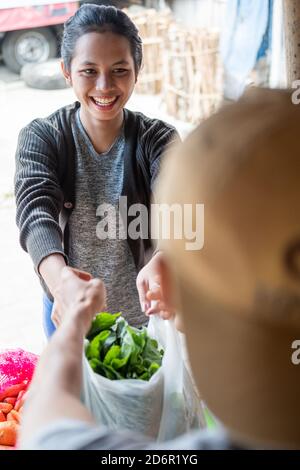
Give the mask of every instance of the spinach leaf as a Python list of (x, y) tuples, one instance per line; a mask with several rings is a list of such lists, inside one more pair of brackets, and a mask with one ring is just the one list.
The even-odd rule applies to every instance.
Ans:
[(87, 339), (91, 340), (100, 332), (104, 330), (106, 330), (112, 327), (115, 323), (118, 317), (120, 317), (121, 313), (121, 312), (114, 314), (104, 312), (102, 313), (97, 315), (95, 319), (93, 321), (90, 329), (87, 335)]
[[(100, 350), (101, 355), (101, 359), (105, 359), (104, 358), (106, 355), (111, 346), (116, 343), (116, 334), (113, 330), (107, 338), (102, 345), (101, 352)], [(110, 329), (112, 330), (112, 328)]]
[(150, 380), (151, 376), (158, 370), (161, 365), (164, 351), (158, 347), (157, 341), (149, 337), (145, 327), (137, 328), (129, 326), (126, 320), (118, 313), (112, 315), (106, 312), (97, 315), (87, 336), (90, 341), (86, 349), (86, 355), (93, 371), (111, 380), (129, 379)]
[(110, 336), (110, 330), (104, 330), (96, 336), (93, 339), (89, 344), (86, 350), (86, 355), (88, 359), (95, 358), (100, 358), (100, 356), (101, 348), (106, 339)]
[(119, 345), (114, 344), (114, 345), (111, 346), (104, 358), (103, 363), (106, 365), (110, 365), (113, 359), (118, 358), (120, 354), (121, 349)]
[(147, 337), (145, 347), (143, 351), (143, 356), (144, 358), (149, 360), (152, 362), (157, 362), (161, 365), (163, 353), (163, 351), (158, 349), (158, 345), (157, 341), (149, 337)]

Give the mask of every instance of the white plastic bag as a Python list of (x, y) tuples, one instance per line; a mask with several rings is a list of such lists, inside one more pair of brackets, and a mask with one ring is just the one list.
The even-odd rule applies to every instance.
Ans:
[(149, 336), (156, 339), (165, 351), (160, 369), (147, 381), (134, 379), (110, 380), (93, 372), (86, 358), (83, 359), (83, 381), (82, 400), (97, 421), (114, 429), (128, 429), (151, 437), (160, 441), (169, 440), (190, 430), (205, 426), (205, 421), (199, 397), (193, 383), (186, 363), (184, 345), (180, 334), (176, 329), (172, 320), (163, 320), (156, 315), (150, 318), (148, 329)]

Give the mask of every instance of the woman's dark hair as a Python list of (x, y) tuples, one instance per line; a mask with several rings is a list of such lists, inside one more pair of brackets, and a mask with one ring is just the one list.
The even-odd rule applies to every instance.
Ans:
[(136, 77), (142, 65), (142, 41), (138, 33), (138, 29), (127, 15), (123, 11), (112, 6), (85, 4), (80, 7), (72, 17), (68, 19), (64, 26), (64, 29), (61, 46), (61, 56), (63, 60), (65, 68), (69, 71), (74, 54), (75, 47), (78, 39), (86, 33), (95, 32), (103, 33), (104, 32), (111, 32), (126, 37), (129, 41), (131, 52), (134, 61)]

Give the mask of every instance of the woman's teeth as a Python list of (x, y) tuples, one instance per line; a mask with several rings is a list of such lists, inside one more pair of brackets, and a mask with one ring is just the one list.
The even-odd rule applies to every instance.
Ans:
[(98, 105), (101, 106), (109, 106), (115, 101), (117, 97), (116, 96), (112, 98), (93, 98), (94, 102)]

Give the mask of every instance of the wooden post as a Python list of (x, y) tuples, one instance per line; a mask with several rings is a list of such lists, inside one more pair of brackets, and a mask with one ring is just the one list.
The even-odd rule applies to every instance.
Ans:
[(285, 35), (286, 60), (287, 72), (287, 83), (290, 88), (292, 85), (293, 81), (300, 80), (300, 0), (283, 0)]

